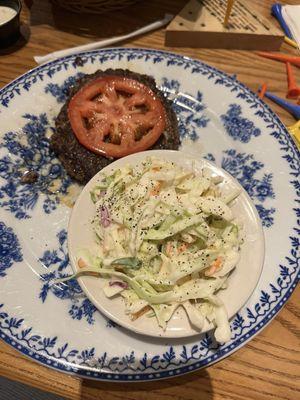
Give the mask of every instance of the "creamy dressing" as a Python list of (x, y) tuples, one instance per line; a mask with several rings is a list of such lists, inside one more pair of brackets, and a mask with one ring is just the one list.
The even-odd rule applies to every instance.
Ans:
[(4, 6), (0, 6), (0, 26), (12, 19), (17, 13), (18, 12), (14, 9), (10, 7)]

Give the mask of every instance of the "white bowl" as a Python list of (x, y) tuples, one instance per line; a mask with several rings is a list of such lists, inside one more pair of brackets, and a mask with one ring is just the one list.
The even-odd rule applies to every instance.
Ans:
[[(90, 191), (103, 177), (103, 173), (107, 174), (127, 164), (135, 165), (139, 163), (149, 156), (155, 156), (168, 161), (172, 161), (185, 168), (190, 168), (192, 163), (199, 171), (206, 167), (212, 171), (214, 175), (222, 176), (224, 180), (220, 185), (223, 190), (239, 188), (242, 192), (232, 205), (233, 214), (243, 223), (243, 234), (245, 241), (241, 247), (241, 254), (240, 261), (228, 280), (228, 288), (220, 291), (218, 295), (225, 304), (229, 318), (233, 317), (246, 302), (257, 285), (263, 267), (264, 255), (264, 236), (260, 220), (256, 209), (247, 193), (235, 179), (225, 171), (205, 159), (195, 159), (191, 156), (183, 152), (166, 150), (151, 150), (123, 157), (103, 169), (91, 179), (83, 189), (72, 211), (68, 228), (68, 244), (70, 260), (74, 272), (78, 272), (77, 255), (80, 250), (87, 248), (92, 249), (96, 246), (94, 233), (90, 222), (94, 216), (95, 208), (90, 196)], [(157, 337), (177, 338), (191, 336), (200, 333), (191, 326), (182, 307), (178, 309), (168, 323), (165, 331), (158, 326), (156, 319), (143, 316), (133, 321), (124, 313), (125, 307), (121, 296), (110, 299), (105, 296), (102, 288), (106, 280), (102, 278), (88, 277), (82, 277), (78, 279), (81, 287), (92, 303), (106, 316), (120, 325), (137, 333)], [(201, 333), (207, 331), (213, 328), (212, 324), (207, 323)]]

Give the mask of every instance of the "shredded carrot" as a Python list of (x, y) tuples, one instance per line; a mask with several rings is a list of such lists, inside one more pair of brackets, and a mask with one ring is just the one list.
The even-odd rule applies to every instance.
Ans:
[(214, 262), (213, 264), (215, 265), (217, 269), (220, 269), (221, 266), (223, 261), (222, 257), (219, 256)]
[(209, 276), (208, 277), (213, 275), (216, 271), (216, 267), (215, 266), (211, 266), (206, 272), (205, 270), (205, 276)]
[(181, 253), (185, 251), (188, 247), (188, 244), (184, 243), (182, 243), (178, 248), (178, 252)]
[(221, 269), (221, 268), (223, 261), (222, 257), (219, 256), (211, 265), (207, 271), (205, 271), (205, 276), (211, 276), (216, 272)]
[(156, 186), (150, 191), (150, 196), (155, 196), (159, 194), (161, 187), (162, 183), (161, 185), (161, 182), (158, 182)]
[(85, 261), (81, 258), (79, 258), (78, 262), (78, 266), (79, 268), (83, 268), (87, 266), (86, 265)]
[(267, 89), (267, 84), (265, 83), (263, 83), (260, 89), (258, 97), (262, 99), (264, 98), (265, 93)]
[(160, 171), (161, 168), (159, 167), (154, 167), (153, 166), (152, 171)]

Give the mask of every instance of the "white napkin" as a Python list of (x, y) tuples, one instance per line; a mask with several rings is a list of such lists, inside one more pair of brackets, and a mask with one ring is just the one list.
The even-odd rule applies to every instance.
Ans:
[(282, 15), (291, 32), (291, 33), (299, 48), (300, 48), (300, 5), (284, 5), (286, 6), (282, 6)]
[(61, 57), (90, 50), (99, 49), (130, 38), (159, 28), (164, 26), (169, 23), (173, 19), (173, 15), (169, 14), (165, 14), (164, 19), (156, 21), (139, 29), (128, 34), (107, 39), (102, 40), (97, 42), (90, 43), (85, 45), (74, 47), (50, 53), (44, 56), (34, 56), (34, 60), (39, 64), (41, 64), (52, 60)]

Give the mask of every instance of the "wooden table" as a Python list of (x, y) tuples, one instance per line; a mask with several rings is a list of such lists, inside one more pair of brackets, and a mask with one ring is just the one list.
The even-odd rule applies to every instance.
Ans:
[[(299, 336), (299, 300), (300, 290), (299, 286), (281, 312), (267, 328), (243, 348), (228, 358), (207, 369), (170, 380), (155, 382), (128, 384), (101, 383), (72, 377), (43, 367), (25, 358), (4, 343), (0, 341), (0, 374), (7, 377), (71, 399), (140, 400), (170, 399), (175, 400), (191, 399), (208, 400), (295, 400), (300, 397)], [(185, 0), (161, 0), (143, 1), (132, 7), (103, 16), (91, 17), (72, 15), (61, 10), (52, 8), (46, 0), (27, 0), (22, 13), (23, 29), (25, 37), (30, 35), (28, 43), (21, 41), (13, 48), (0, 52), (0, 85), (4, 85), (19, 75), (36, 66), (32, 56), (88, 42), (96, 38), (107, 37), (131, 31), (163, 16), (165, 12), (176, 13), (185, 5)], [(180, 48), (166, 48), (172, 51), (199, 59), (231, 74), (237, 74), (238, 79), (255, 91), (266, 80), (271, 91), (283, 97), (286, 92), (286, 77), (284, 64), (262, 59), (250, 52)], [(146, 47), (164, 49), (164, 30), (160, 30), (121, 44), (125, 46)], [(250, 3), (259, 8), (268, 17), (271, 0), (254, 0)], [(291, 116), (274, 105), (269, 104), (287, 126), (294, 122)], [(281, 47), (284, 52), (297, 53), (285, 44)], [(289, 4), (299, 4), (299, 0), (288, 0)], [(300, 85), (300, 74), (298, 69), (298, 81)]]

